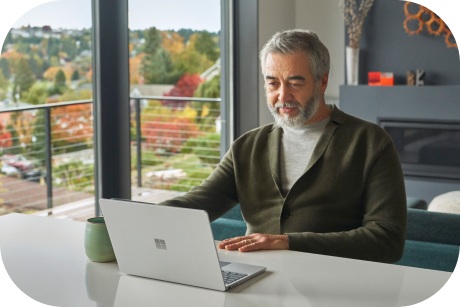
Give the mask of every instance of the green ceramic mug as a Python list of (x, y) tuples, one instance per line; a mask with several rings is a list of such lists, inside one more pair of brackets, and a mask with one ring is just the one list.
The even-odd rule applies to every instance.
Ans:
[(86, 223), (84, 243), (85, 243), (85, 250), (86, 254), (91, 261), (98, 262), (110, 262), (116, 260), (116, 259), (110, 239), (105, 222), (104, 217), (94, 217), (88, 219)]

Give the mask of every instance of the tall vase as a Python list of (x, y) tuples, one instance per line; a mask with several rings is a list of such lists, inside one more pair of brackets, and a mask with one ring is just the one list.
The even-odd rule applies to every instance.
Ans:
[(349, 47), (351, 46), (346, 46), (346, 65), (347, 81), (347, 85), (358, 85), (359, 62), (359, 48)]

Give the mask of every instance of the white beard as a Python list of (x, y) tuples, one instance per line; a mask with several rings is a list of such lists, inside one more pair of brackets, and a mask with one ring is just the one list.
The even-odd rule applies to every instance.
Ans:
[[(275, 121), (275, 125), (280, 127), (284, 127), (299, 128), (304, 126), (306, 122), (313, 118), (314, 115), (316, 114), (319, 107), (321, 98), (319, 90), (315, 90), (315, 91), (312, 97), (303, 107), (299, 102), (295, 101), (282, 103), (283, 102), (277, 102), (273, 107), (271, 104), (267, 104), (268, 107)], [(284, 107), (294, 107), (298, 108), (299, 112), (296, 116), (292, 116), (292, 117), (287, 114), (281, 115), (278, 109)]]

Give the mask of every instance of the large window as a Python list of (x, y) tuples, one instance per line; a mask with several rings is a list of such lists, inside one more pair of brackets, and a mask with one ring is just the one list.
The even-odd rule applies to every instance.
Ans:
[(136, 141), (132, 151), (133, 163), (133, 180), (139, 187), (183, 191), (187, 191), (198, 184), (209, 175), (220, 158), (220, 101), (221, 55), (219, 42), (220, 36), (220, 0), (190, 1), (185, 0), (155, 1), (129, 0), (130, 54), (130, 86), (132, 103), (138, 105), (140, 123), (136, 125), (136, 113), (133, 111), (132, 136)]
[(92, 65), (91, 0), (67, 0), (47, 3), (34, 8), (24, 14), (13, 26), (2, 45), (0, 63), (0, 214), (15, 212), (33, 213), (67, 204), (94, 198), (94, 172), (92, 94)]
[[(95, 98), (93, 74), (94, 50), (91, 5), (91, 0), (67, 0), (47, 3), (33, 8), (14, 24), (2, 45), (0, 63), (0, 214), (15, 212), (40, 213), (58, 215), (82, 220), (94, 214), (95, 168), (98, 162), (94, 155), (95, 140), (93, 96)], [(184, 0), (162, 1), (130, 0), (129, 5), (129, 66), (130, 98), (126, 101), (131, 111), (131, 174), (133, 189), (152, 190), (164, 189), (178, 191), (187, 191), (208, 176), (219, 160), (222, 152), (221, 139), (221, 68), (220, 31), (221, 15), (220, 0), (190, 1)]]

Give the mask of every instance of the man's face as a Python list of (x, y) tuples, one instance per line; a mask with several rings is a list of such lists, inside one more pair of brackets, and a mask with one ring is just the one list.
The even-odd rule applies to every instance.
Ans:
[(327, 84), (327, 76), (326, 74), (320, 82), (315, 82), (309, 66), (310, 59), (305, 53), (295, 53), (291, 55), (284, 55), (271, 53), (266, 57), (264, 72), (267, 104), (278, 126), (301, 127), (314, 121), (314, 117), (319, 107), (325, 101), (321, 98)]

